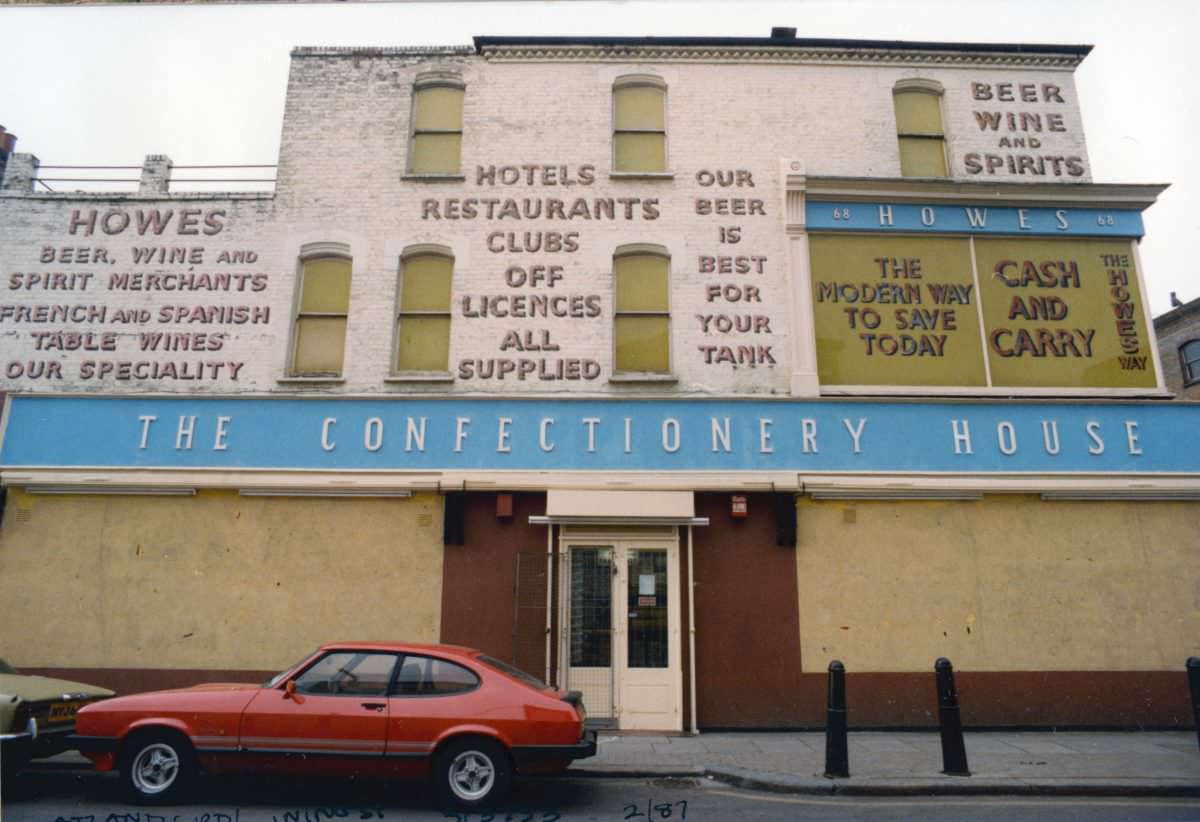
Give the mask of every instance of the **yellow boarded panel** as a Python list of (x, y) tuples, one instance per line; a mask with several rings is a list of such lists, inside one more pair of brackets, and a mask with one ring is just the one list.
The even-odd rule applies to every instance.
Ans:
[(419, 173), (435, 174), (439, 173), (456, 174), (460, 171), (461, 134), (453, 133), (442, 133), (438, 134), (417, 134), (413, 136), (412, 155), (410, 165), (410, 172)]
[(665, 90), (652, 86), (631, 86), (614, 90), (614, 130), (665, 130)]
[(617, 311), (668, 311), (668, 258), (656, 255), (639, 255), (615, 257), (614, 266)]
[(447, 87), (431, 87), (416, 92), (414, 99), (414, 122), (416, 131), (429, 130), (461, 130), (464, 90)]
[(943, 142), (940, 138), (899, 137), (899, 143), (902, 177), (945, 177), (947, 170)]
[(668, 373), (670, 368), (669, 347), (669, 321), (667, 317), (619, 316), (615, 320), (615, 371), (620, 372), (651, 372)]
[(810, 238), (814, 317), (820, 382), (824, 385), (982, 386), (986, 384), (968, 239), (815, 235)]
[(448, 369), (450, 318), (441, 316), (418, 317), (405, 316), (400, 319), (397, 360), (396, 367), (398, 371), (444, 371)]
[(942, 127), (939, 96), (933, 94), (918, 92), (902, 92), (894, 95), (897, 130), (899, 134), (942, 134)]
[(616, 133), (614, 137), (614, 172), (666, 172), (666, 136), (661, 133)]
[(351, 276), (351, 261), (340, 258), (309, 259), (303, 263), (302, 290), (300, 309), (301, 313), (344, 313), (348, 311)]
[(307, 317), (298, 320), (297, 325), (293, 373), (297, 375), (316, 374), (338, 374), (342, 373), (346, 324), (346, 318)]
[(990, 368), (995, 386), (1152, 387), (1157, 385), (1150, 337), (1144, 319), (1144, 302), (1139, 290), (1131, 243), (1127, 240), (976, 239), (976, 251)]
[(402, 298), (400, 307), (402, 311), (448, 310), (450, 305), (453, 259), (441, 256), (430, 255), (407, 258), (403, 264)]

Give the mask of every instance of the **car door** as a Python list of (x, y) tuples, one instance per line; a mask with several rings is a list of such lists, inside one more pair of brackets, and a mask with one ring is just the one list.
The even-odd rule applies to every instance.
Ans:
[(427, 757), (432, 753), (435, 743), (448, 729), (480, 720), (479, 677), (466, 667), (445, 659), (428, 655), (406, 654), (402, 660), (389, 699), (389, 726), (387, 736), (387, 753), (389, 757), (414, 759)]
[(371, 767), (373, 759), (382, 762), (388, 730), (388, 691), (398, 658), (394, 653), (332, 650), (280, 688), (262, 689), (243, 712), (239, 743), (244, 751), (295, 765), (294, 770), (312, 770), (312, 765), (328, 764), (328, 770), (344, 770), (340, 765)]

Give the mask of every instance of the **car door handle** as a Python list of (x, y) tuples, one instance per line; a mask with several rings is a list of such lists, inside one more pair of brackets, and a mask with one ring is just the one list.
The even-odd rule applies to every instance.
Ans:
[(386, 706), (386, 703), (367, 702), (361, 703), (363, 708), (379, 712), (383, 711)]

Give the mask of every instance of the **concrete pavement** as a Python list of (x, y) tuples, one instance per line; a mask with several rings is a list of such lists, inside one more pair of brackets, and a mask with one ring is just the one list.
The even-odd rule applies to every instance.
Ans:
[(1117, 795), (1200, 796), (1200, 746), (1193, 732), (966, 732), (965, 741), (971, 777), (942, 775), (940, 739), (936, 732), (850, 732), (849, 737), (849, 778), (824, 779), (824, 733), (714, 733), (686, 736), (602, 735), (597, 757), (576, 762), (571, 773), (596, 776), (702, 775), (747, 788), (796, 793), (862, 795)]

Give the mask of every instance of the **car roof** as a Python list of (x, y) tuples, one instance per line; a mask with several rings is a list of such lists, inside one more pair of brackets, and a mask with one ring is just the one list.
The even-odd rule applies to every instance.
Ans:
[(344, 649), (349, 650), (404, 652), (424, 653), (428, 652), (439, 653), (466, 658), (472, 658), (480, 654), (478, 650), (469, 647), (447, 644), (420, 643), (377, 641), (345, 641), (321, 644), (318, 650)]

